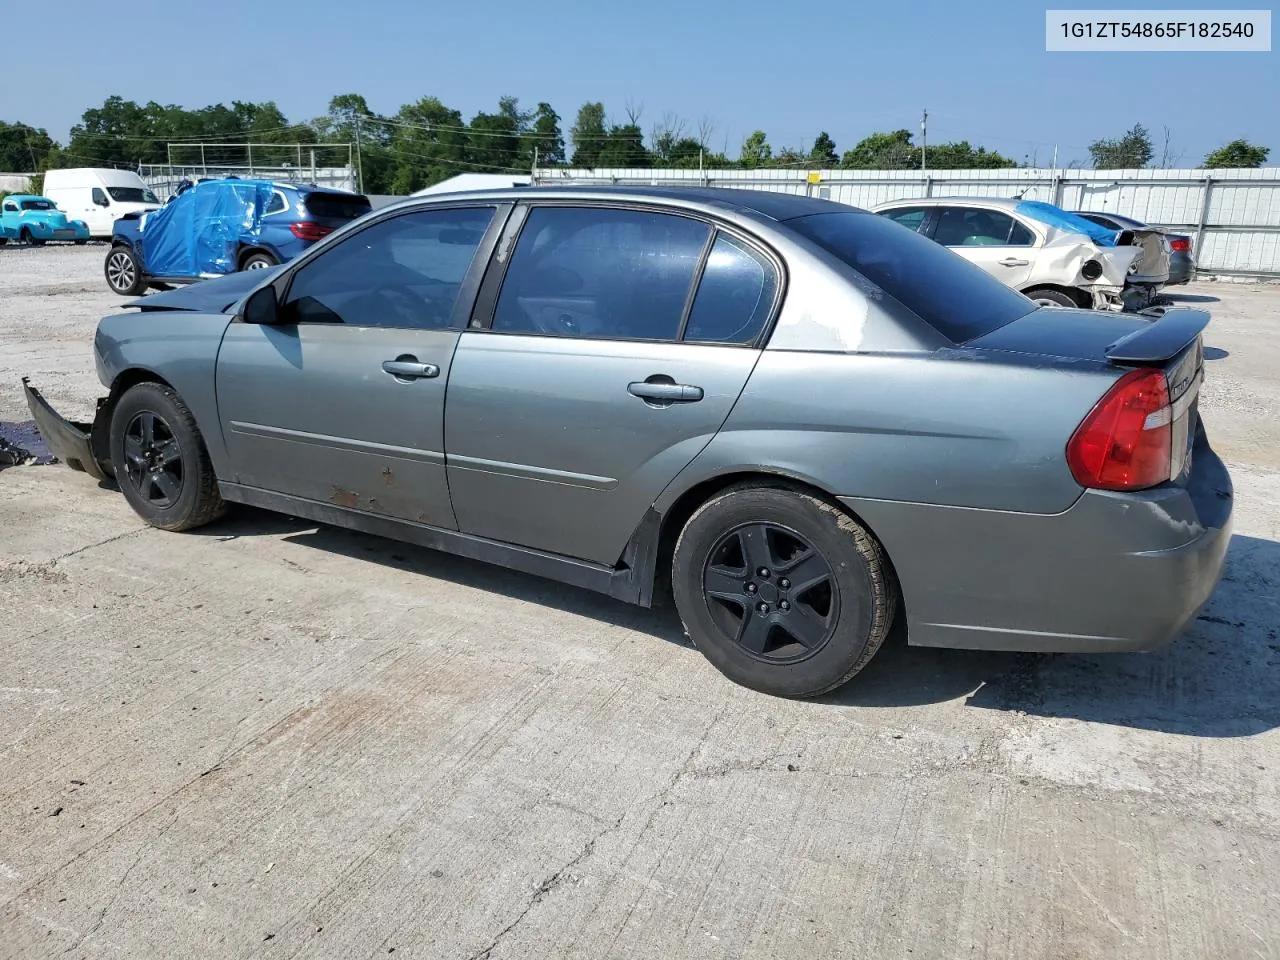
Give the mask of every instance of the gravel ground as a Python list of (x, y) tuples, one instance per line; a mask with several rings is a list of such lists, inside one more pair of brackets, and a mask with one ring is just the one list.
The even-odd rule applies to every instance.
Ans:
[[(852, 685), (818, 703), (778, 701), (731, 686), (680, 640), (673, 618), (539, 580), (369, 537), (244, 510), (197, 534), (178, 536), (144, 528), (118, 495), (60, 466), (14, 467), (0, 473), (0, 957), (458, 957), (742, 957), (1233, 958), (1277, 956), (1280, 932), (1280, 442), (1280, 352), (1273, 331), (1280, 295), (1277, 287), (1199, 283), (1175, 294), (1214, 312), (1203, 416), (1237, 483), (1236, 532), (1224, 581), (1202, 618), (1168, 649), (1145, 655), (1039, 657), (909, 649), (897, 636)], [(0, 249), (0, 420), (26, 419), (17, 380), (27, 373), (65, 413), (88, 416), (98, 393), (89, 351), (96, 317), (120, 304), (101, 279), (102, 248)]]

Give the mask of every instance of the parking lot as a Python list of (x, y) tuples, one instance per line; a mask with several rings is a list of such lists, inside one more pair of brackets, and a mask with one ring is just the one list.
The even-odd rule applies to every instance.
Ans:
[[(672, 610), (645, 611), (557, 584), (388, 541), (245, 509), (187, 536), (146, 528), (117, 493), (59, 465), (12, 467), (0, 478), (0, 956), (519, 957), (811, 957), (1222, 958), (1275, 956), (1280, 933), (1280, 495), (1280, 285), (1199, 282), (1172, 295), (1211, 310), (1202, 416), (1236, 483), (1236, 526), (1226, 575), (1209, 607), (1177, 643), (1152, 655), (1041, 656), (912, 649), (897, 635), (851, 685), (814, 703), (771, 699), (732, 685), (685, 643)], [(62, 413), (88, 418), (99, 391), (90, 351), (97, 317), (121, 304), (102, 280), (103, 245), (0, 249), (0, 421), (27, 420), (19, 379), (28, 374)]]

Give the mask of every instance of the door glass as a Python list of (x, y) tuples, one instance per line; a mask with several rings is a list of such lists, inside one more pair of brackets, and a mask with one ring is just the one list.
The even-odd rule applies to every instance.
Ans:
[(941, 209), (934, 240), (948, 246), (1010, 246), (1010, 235), (1016, 222), (1008, 215), (995, 210), (967, 207), (945, 207)]
[(493, 324), (493, 330), (561, 336), (645, 340), (677, 340), (684, 309), (711, 228), (704, 223), (679, 216), (621, 209), (543, 207), (532, 210), (523, 228), (500, 291)]
[(911, 207), (891, 210), (884, 212), (884, 216), (893, 221), (914, 231), (918, 231), (926, 215), (926, 209), (921, 207)]
[(105, 191), (100, 188), (92, 188), (92, 203), (99, 205), (108, 205), (108, 200)]
[(409, 213), (376, 224), (349, 237), (303, 266), (292, 279), (284, 309), (291, 322), (345, 323), (352, 326), (439, 329), (450, 327), (458, 294), (495, 212), (491, 207), (437, 210)]
[(1014, 221), (1008, 244), (1010, 246), (1033, 246), (1035, 242), (1035, 235), (1030, 229), (1021, 223)]
[(770, 314), (777, 287), (777, 276), (772, 264), (736, 239), (722, 234), (715, 240), (693, 303), (684, 338), (688, 341), (701, 341), (725, 343), (750, 343), (758, 336)]

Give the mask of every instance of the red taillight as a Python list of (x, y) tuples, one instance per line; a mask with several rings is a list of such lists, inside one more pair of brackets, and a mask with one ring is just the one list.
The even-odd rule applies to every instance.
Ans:
[(1172, 443), (1172, 410), (1165, 374), (1158, 370), (1135, 370), (1122, 377), (1097, 404), (1075, 431), (1067, 447), (1068, 464), (1076, 481), (1087, 488), (1123, 491), (1151, 487), (1170, 479)]
[(1177, 252), (1186, 252), (1190, 250), (1190, 239), (1185, 237), (1170, 238), (1170, 246), (1172, 251)]
[(323, 225), (310, 221), (300, 221), (290, 224), (290, 231), (298, 238), (305, 241), (317, 241), (333, 232), (333, 227)]

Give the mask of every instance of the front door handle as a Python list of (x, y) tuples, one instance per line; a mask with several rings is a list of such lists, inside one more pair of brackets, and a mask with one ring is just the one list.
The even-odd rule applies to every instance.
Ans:
[(382, 362), (381, 367), (384, 372), (400, 380), (406, 381), (423, 378), (436, 378), (440, 372), (439, 367), (434, 364), (418, 362), (415, 358), (403, 356), (396, 359)]
[(628, 384), (628, 393), (644, 400), (660, 403), (672, 403), (695, 402), (702, 400), (704, 395), (703, 389), (698, 386), (665, 382), (640, 381)]
[(1029, 264), (1028, 260), (1011, 257), (1008, 257), (1000, 261), (999, 260), (1000, 265), (1008, 267), (1025, 266)]

